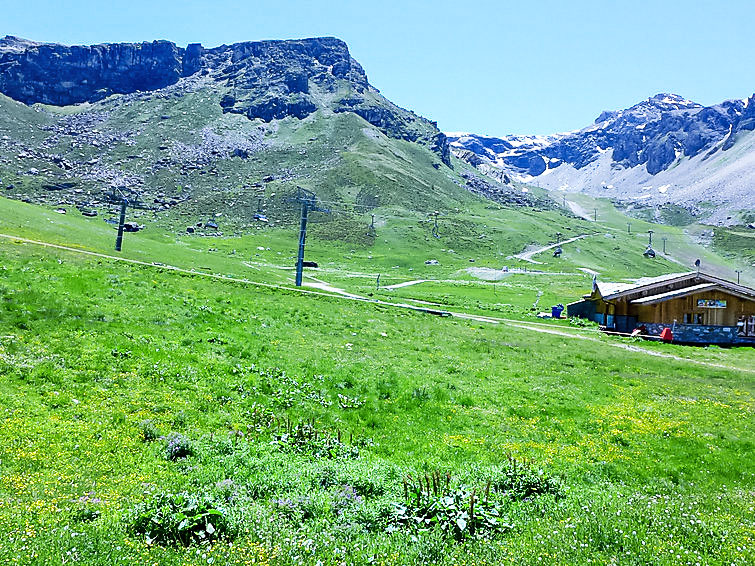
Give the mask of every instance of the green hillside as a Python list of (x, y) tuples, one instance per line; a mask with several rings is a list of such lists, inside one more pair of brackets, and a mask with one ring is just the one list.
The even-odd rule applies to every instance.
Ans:
[(34, 110), (0, 96), (0, 175), (7, 194), (50, 203), (66, 200), (86, 205), (99, 202), (111, 183), (138, 191), (150, 206), (155, 198), (181, 201), (182, 206), (158, 214), (168, 226), (178, 225), (180, 216), (200, 219), (223, 212), (235, 229), (248, 224), (260, 201), (273, 220), (286, 220), (286, 200), (298, 185), (316, 190), (322, 198), (370, 207), (392, 205), (424, 211), (457, 206), (469, 200), (469, 195), (458, 188), (459, 176), (441, 163), (439, 157), (423, 146), (390, 138), (355, 114), (320, 111), (303, 120), (288, 118), (268, 123), (235, 114), (223, 114), (219, 101), (223, 90), (199, 85), (172, 94), (170, 89), (148, 94), (112, 97), (102, 102), (71, 107), (42, 107)]
[[(704, 349), (658, 344), (633, 344), (585, 329), (534, 323), (533, 309), (577, 297), (589, 287), (590, 276), (576, 268), (596, 264), (613, 278), (675, 269), (675, 265), (613, 248), (643, 249), (641, 242), (555, 211), (502, 208), (471, 199), (464, 210), (439, 217), (439, 238), (433, 237), (427, 217), (397, 206), (379, 208), (377, 236), (360, 244), (324, 238), (326, 224), (315, 225), (307, 252), (323, 266), (307, 272), (306, 283), (321, 282), (386, 303), (355, 302), (326, 289), (313, 295), (290, 290), (296, 227), (268, 228), (240, 237), (180, 236), (155, 224), (124, 239), (123, 261), (80, 253), (113, 255), (114, 227), (96, 218), (8, 200), (1, 203), (0, 244), (0, 375), (0, 492), (1, 560), (5, 563), (312, 564), (677, 563), (746, 564), (753, 562), (753, 356), (753, 349)], [(562, 261), (547, 252), (533, 256), (541, 265), (506, 258), (531, 243), (554, 240), (544, 228), (589, 236), (565, 246)], [(502, 319), (442, 318), (389, 304), (419, 301)], [(493, 282), (475, 278), (467, 267), (500, 267), (500, 263), (530, 268)], [(435, 281), (391, 290), (374, 288), (378, 272), (384, 285), (416, 278)], [(25, 243), (21, 238), (64, 246), (80, 252)]]

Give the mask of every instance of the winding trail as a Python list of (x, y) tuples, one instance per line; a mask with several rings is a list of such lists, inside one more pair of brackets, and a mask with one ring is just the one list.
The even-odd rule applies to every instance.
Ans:
[(590, 236), (587, 234), (583, 234), (554, 244), (517, 254), (511, 257), (532, 263), (539, 264), (543, 263), (532, 259), (532, 256), (557, 247)]
[(366, 297), (348, 292), (342, 289), (332, 286), (324, 281), (315, 278), (310, 276), (311, 281), (303, 281), (302, 285), (309, 288), (314, 288), (329, 292), (338, 294), (347, 297), (366, 301), (370, 300)]
[(435, 281), (436, 280), (423, 279), (418, 280), (406, 281), (401, 283), (385, 286), (382, 288), (385, 289), (391, 290), (400, 288), (414, 285), (427, 282)]

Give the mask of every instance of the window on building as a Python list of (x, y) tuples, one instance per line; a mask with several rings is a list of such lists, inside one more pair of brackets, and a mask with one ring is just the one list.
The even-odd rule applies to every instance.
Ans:
[(703, 325), (703, 317), (702, 313), (685, 313), (683, 316), (683, 324), (692, 324)]

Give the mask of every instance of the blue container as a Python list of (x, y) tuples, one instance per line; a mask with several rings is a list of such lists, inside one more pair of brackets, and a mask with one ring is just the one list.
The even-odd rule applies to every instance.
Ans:
[(562, 304), (558, 304), (560, 305), (552, 306), (551, 313), (552, 318), (561, 318), (561, 315), (564, 310), (564, 306)]

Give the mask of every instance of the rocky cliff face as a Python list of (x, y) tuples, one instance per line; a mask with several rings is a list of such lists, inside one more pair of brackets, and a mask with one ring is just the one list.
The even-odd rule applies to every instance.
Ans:
[[(553, 189), (580, 190), (618, 198), (696, 205), (703, 201), (726, 205), (721, 210), (730, 211), (741, 205), (748, 207), (755, 206), (755, 197), (748, 188), (755, 179), (755, 173), (748, 172), (746, 180), (742, 177), (744, 165), (739, 151), (722, 159), (738, 142), (749, 143), (748, 134), (755, 129), (755, 98), (727, 101), (708, 108), (674, 94), (658, 94), (625, 110), (603, 112), (592, 125), (579, 131), (549, 136), (506, 136), (499, 138), (463, 134), (451, 136), (452, 148), (459, 154), (473, 152), (479, 168), (496, 168), (509, 174), (527, 179), (536, 178), (538, 184)], [(724, 161), (735, 162), (735, 154), (740, 166), (724, 165)]]
[(155, 90), (174, 84), (181, 78), (199, 73), (210, 76), (225, 93), (220, 102), (224, 112), (243, 114), (249, 118), (269, 121), (290, 116), (301, 119), (320, 109), (357, 114), (392, 137), (425, 144), (438, 154), (443, 162), (450, 166), (450, 152), (446, 138), (432, 122), (392, 104), (370, 86), (364, 70), (350, 55), (347, 44), (335, 38), (316, 38), (299, 40), (247, 42), (210, 48), (193, 43), (184, 49), (166, 41), (136, 44), (106, 44), (91, 46), (68, 46), (34, 42), (8, 36), (0, 41), (0, 92), (25, 104), (42, 103), (61, 106), (101, 100), (111, 95)]
[(107, 44), (91, 46), (67, 46), (33, 42), (13, 37), (5, 37), (0, 42), (0, 92), (25, 104), (40, 103), (55, 105), (66, 105), (100, 100), (114, 93), (124, 94), (139, 91), (155, 90), (175, 83), (181, 75), (181, 50), (168, 41), (136, 44)]

